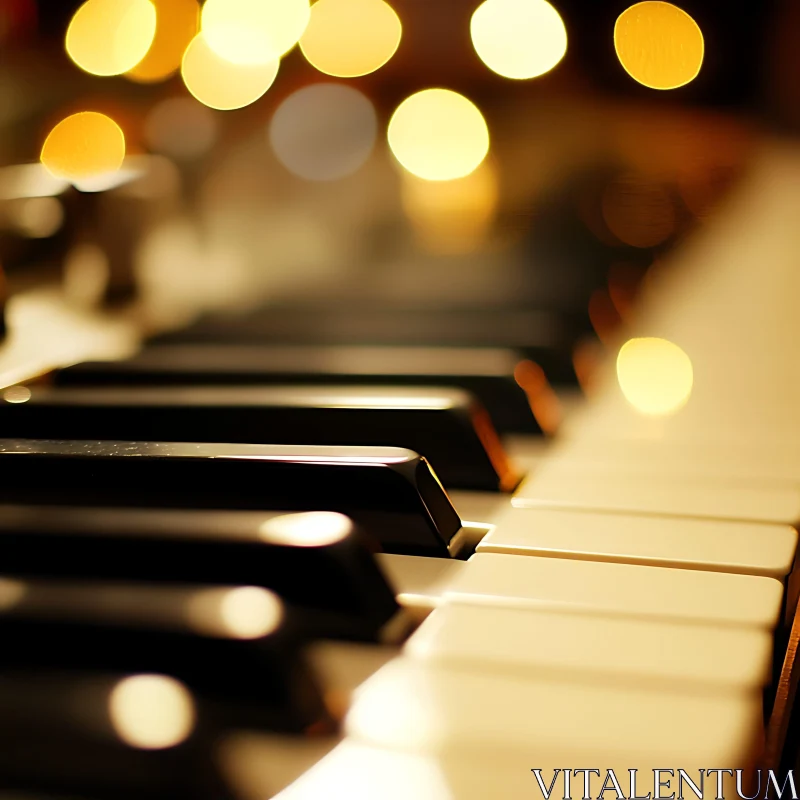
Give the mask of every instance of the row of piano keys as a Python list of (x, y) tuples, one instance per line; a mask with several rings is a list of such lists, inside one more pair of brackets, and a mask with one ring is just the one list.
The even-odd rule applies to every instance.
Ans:
[[(684, 257), (686, 266), (645, 305), (637, 334), (666, 336), (691, 356), (696, 378), (688, 405), (670, 419), (645, 419), (629, 408), (612, 381), (544, 456), (524, 413), (514, 423), (513, 377), (505, 366), (490, 381), (467, 361), (437, 387), (445, 370), (344, 368), (324, 347), (314, 369), (300, 369), (285, 348), (153, 344), (130, 362), (81, 365), (56, 374), (53, 386), (12, 386), (0, 411), (2, 605), (0, 632), (8, 646), (0, 692), (4, 742), (18, 742), (0, 764), (5, 787), (46, 795), (90, 797), (326, 797), (461, 800), (536, 797), (536, 767), (548, 784), (554, 768), (642, 769), (745, 769), (779, 762), (793, 691), (793, 570), (800, 516), (799, 383), (793, 363), (795, 276), (788, 247), (800, 159), (792, 149), (768, 151), (738, 204)], [(754, 277), (753, 253), (763, 266)]]

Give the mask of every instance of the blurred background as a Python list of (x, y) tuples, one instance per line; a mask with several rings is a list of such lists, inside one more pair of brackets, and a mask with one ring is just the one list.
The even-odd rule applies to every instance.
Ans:
[(718, 213), (764, 136), (792, 134), (800, 117), (800, 63), (794, 50), (800, 10), (791, 0), (648, 2), (553, 0), (237, 0), (0, 0), (0, 256), (10, 297), (47, 282), (73, 307), (135, 315), (148, 333), (181, 327), (199, 315), (234, 320), (241, 337), (271, 337), (288, 326), (331, 341), (384, 338), (427, 339), (431, 314), (460, 332), (453, 340), (522, 347), (554, 382), (590, 384), (593, 364), (605, 345), (618, 339), (632, 302), (650, 270)]

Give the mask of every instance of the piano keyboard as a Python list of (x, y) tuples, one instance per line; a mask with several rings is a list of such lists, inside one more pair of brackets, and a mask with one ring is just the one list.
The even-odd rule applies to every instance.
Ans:
[[(457, 363), (436, 387), (437, 370), (399, 359), (382, 370), (372, 352), (350, 370), (329, 352), (298, 368), (266, 347), (262, 363), (255, 345), (223, 367), (225, 345), (193, 341), (183, 362), (175, 345), (149, 344), (129, 363), (136, 335), (134, 322), (92, 320), (65, 345), (76, 322), (60, 311), (45, 337), (34, 298), (17, 298), (11, 337), (0, 358), (4, 389), (0, 420), (0, 565), (0, 636), (9, 647), (0, 682), (0, 740), (36, 743), (36, 760), (0, 756), (1, 785), (35, 796), (240, 798), (388, 800), (520, 800), (537, 796), (537, 769), (548, 787), (556, 769), (639, 770), (642, 793), (653, 769), (746, 769), (780, 766), (794, 691), (797, 525), (800, 521), (800, 381), (796, 367), (798, 273), (794, 264), (800, 153), (777, 144), (766, 151), (739, 199), (681, 257), (684, 263), (645, 296), (633, 333), (673, 341), (690, 357), (695, 377), (687, 403), (666, 417), (642, 414), (622, 395), (611, 365), (603, 389), (568, 419), (561, 436), (549, 446), (535, 435), (533, 418), (521, 424), (513, 370), (452, 354)], [(439, 364), (447, 349), (419, 357)], [(585, 788), (572, 776), (573, 797)]]

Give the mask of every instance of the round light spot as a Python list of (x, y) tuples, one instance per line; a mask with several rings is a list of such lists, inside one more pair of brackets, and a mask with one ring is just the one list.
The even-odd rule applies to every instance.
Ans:
[(186, 161), (200, 158), (210, 150), (217, 140), (219, 132), (218, 117), (207, 107), (196, 102), (193, 98), (183, 97), (167, 98), (154, 106), (145, 119), (144, 134), (149, 147), (154, 151), (164, 154), (178, 161)]
[(653, 247), (661, 243), (674, 233), (677, 223), (676, 209), (672, 199), (664, 187), (660, 184), (635, 175), (623, 175), (611, 182), (604, 191), (602, 198), (602, 214), (609, 231), (621, 241), (634, 247), (645, 248)]
[(192, 40), (184, 55), (181, 71), (185, 86), (195, 98), (205, 105), (218, 110), (231, 110), (247, 106), (259, 99), (269, 88), (276, 78), (279, 66), (279, 62), (277, 58), (268, 63), (253, 65), (234, 64), (222, 58), (210, 48), (202, 32)]
[(205, 589), (192, 593), (185, 606), (185, 618), (195, 630), (206, 635), (218, 637), (247, 639), (258, 638), (268, 635), (278, 628), (283, 618), (283, 607), (281, 601), (275, 594), (261, 587), (240, 587), (233, 589)]
[(28, 589), (27, 585), (21, 581), (12, 579), (0, 578), (0, 610), (3, 611), (13, 608), (22, 600), (27, 593)]
[(693, 383), (693, 373), (691, 361), (686, 353), (678, 346), (668, 340), (657, 338), (635, 338), (625, 343), (619, 351), (616, 364), (618, 381), (623, 394), (630, 404), (640, 413), (649, 416), (666, 416), (674, 413), (684, 406), (690, 397)]
[(698, 75), (702, 65), (704, 54), (704, 40), (700, 28), (691, 16), (673, 4), (656, 0), (648, 0), (629, 7), (617, 19), (614, 30), (614, 42), (617, 55), (625, 71), (636, 81), (650, 88), (662, 90), (674, 89), (689, 83)]
[(55, 177), (74, 180), (115, 172), (121, 167), (125, 154), (125, 139), (121, 128), (109, 117), (99, 112), (80, 112), (64, 119), (51, 130), (44, 143), (40, 158), (43, 165)]
[(190, 735), (195, 723), (195, 711), (192, 696), (183, 684), (172, 678), (161, 675), (137, 675), (121, 680), (112, 690), (109, 700), (109, 715), (114, 728), (120, 739), (131, 746), (143, 749), (163, 749), (178, 745)]
[(394, 113), (389, 123), (388, 140), (393, 154), (403, 167), (416, 176), (429, 180), (451, 180), (464, 177), (476, 169), (486, 157), (489, 147), (489, 134), (487, 125), (479, 109), (464, 96), (451, 90), (436, 88), (421, 91), (404, 100)]
[(31, 390), (25, 386), (13, 386), (3, 390), (3, 401), (13, 404), (18, 404), (27, 402), (32, 397)]
[(472, 42), (477, 54), (489, 69), (505, 77), (515, 79), (529, 79), (542, 75), (555, 67), (565, 55), (567, 47), (567, 31), (557, 10), (545, 0), (487, 0), (477, 8), (472, 17), (470, 27)]
[(398, 48), (402, 33), (401, 21), (391, 6), (383, 0), (319, 0), (312, 6), (310, 21), (300, 41), (301, 50), (308, 61), (321, 72), (338, 77), (354, 77), (372, 73), (389, 61)]
[(276, 516), (267, 520), (258, 528), (261, 538), (271, 543), (291, 546), (310, 547), (328, 546), (346, 538), (353, 531), (353, 524), (347, 516), (334, 512), (306, 512)]
[(30, 238), (47, 238), (54, 235), (62, 226), (64, 219), (64, 211), (61, 203), (56, 197), (35, 197), (22, 199), (10, 205), (8, 211), (16, 227), (21, 234)]
[(310, 14), (309, 0), (206, 0), (202, 13), (202, 31), (211, 49), (220, 57), (232, 63), (243, 65), (270, 64), (289, 50), (297, 43), (308, 25)]
[(87, 0), (74, 14), (68, 27), (65, 42), (66, 51), (77, 66), (89, 73), (104, 76), (121, 74), (131, 69), (145, 57), (153, 42), (156, 30), (156, 8), (150, 0)]
[(180, 67), (184, 52), (196, 34), (199, 28), (200, 10), (197, 0), (151, 0), (156, 8), (157, 18), (155, 35), (151, 45), (143, 59), (132, 69), (126, 72), (126, 77), (137, 82), (148, 83), (164, 80), (177, 71)]
[(354, 87), (331, 83), (310, 85), (292, 94), (277, 108), (269, 127), (269, 141), (278, 160), (291, 172), (307, 180), (320, 181), (337, 180), (353, 173), (365, 163), (372, 151), (377, 137), (377, 117), (371, 101)]

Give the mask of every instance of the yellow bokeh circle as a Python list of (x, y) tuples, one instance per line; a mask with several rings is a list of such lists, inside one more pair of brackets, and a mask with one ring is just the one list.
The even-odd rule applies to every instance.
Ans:
[(318, 70), (329, 75), (348, 78), (372, 73), (389, 61), (398, 48), (402, 33), (401, 21), (391, 6), (383, 0), (319, 0), (312, 6), (310, 22), (300, 41), (300, 47), (306, 59)]
[(54, 176), (72, 181), (115, 172), (121, 167), (125, 156), (125, 139), (122, 129), (113, 119), (101, 113), (86, 111), (68, 116), (57, 124), (49, 133), (42, 148), (40, 159), (45, 168)]
[(691, 394), (693, 383), (693, 370), (690, 358), (678, 345), (662, 338), (636, 338), (628, 341), (620, 348), (616, 363), (617, 375), (620, 388), (627, 401), (640, 413), (647, 416), (666, 416), (674, 413), (685, 405)]
[(479, 57), (491, 70), (505, 77), (515, 79), (530, 79), (541, 75), (553, 69), (565, 55), (567, 47), (567, 31), (558, 11), (549, 3), (544, 0), (486, 0), (475, 11), (471, 20), (470, 29), (473, 45)]
[(659, 0), (646, 0), (629, 7), (617, 19), (614, 30), (614, 42), (617, 55), (624, 69), (636, 81), (650, 88), (662, 90), (674, 89), (689, 83), (699, 74), (704, 56), (704, 40), (700, 28), (690, 15), (673, 4)]
[(68, 55), (78, 67), (92, 74), (102, 76), (119, 75), (133, 68), (145, 57), (153, 42), (156, 30), (157, 19), (156, 8), (150, 0), (88, 0), (76, 10), (66, 32), (65, 45)]
[(399, 105), (392, 116), (388, 128), (388, 141), (393, 155), (404, 168), (418, 177), (428, 180), (451, 180), (469, 175), (482, 163), (488, 152), (490, 140), (486, 122), (478, 107), (461, 94), (447, 89), (435, 88), (421, 91), (410, 96)]

